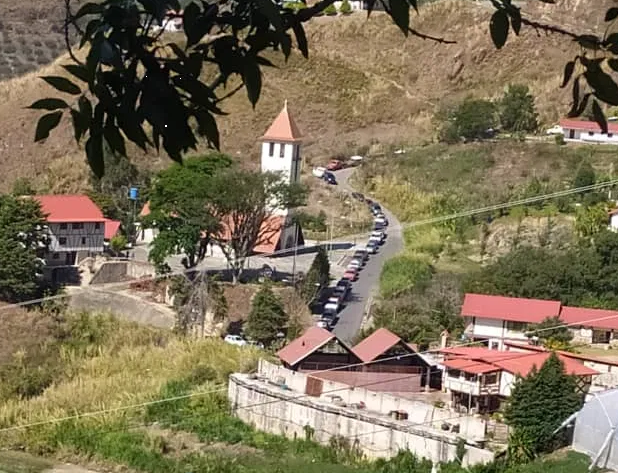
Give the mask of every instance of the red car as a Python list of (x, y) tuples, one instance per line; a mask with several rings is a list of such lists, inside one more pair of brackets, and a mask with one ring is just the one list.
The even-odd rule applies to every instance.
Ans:
[(336, 171), (343, 168), (343, 163), (339, 160), (331, 160), (326, 167), (327, 170), (332, 171)]
[(345, 279), (350, 281), (354, 281), (357, 279), (358, 271), (354, 269), (346, 269), (346, 270), (343, 275), (342, 279)]

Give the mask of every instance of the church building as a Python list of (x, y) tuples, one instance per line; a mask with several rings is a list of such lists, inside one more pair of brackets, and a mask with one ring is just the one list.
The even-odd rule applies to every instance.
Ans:
[[(282, 110), (260, 140), (262, 144), (261, 151), (261, 172), (273, 172), (280, 173), (286, 182), (290, 184), (299, 183), (302, 164), (301, 152), (302, 136), (289, 110), (286, 99)], [(264, 223), (278, 228), (268, 242), (262, 242), (254, 249), (259, 253), (270, 253), (304, 245), (304, 238), (299, 224), (294, 221), (295, 209), (281, 208), (273, 202), (272, 221)]]

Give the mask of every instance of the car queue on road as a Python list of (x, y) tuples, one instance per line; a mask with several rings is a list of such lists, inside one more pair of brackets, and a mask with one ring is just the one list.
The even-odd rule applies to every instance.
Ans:
[(389, 224), (388, 220), (378, 203), (364, 197), (362, 194), (354, 192), (352, 197), (367, 204), (374, 218), (373, 223), (373, 227), (368, 237), (367, 243), (361, 248), (356, 249), (348, 263), (341, 279), (337, 282), (335, 286), (329, 289), (329, 297), (323, 307), (322, 313), (317, 325), (328, 330), (332, 330), (336, 324), (339, 318), (339, 313), (344, 306), (350, 294), (353, 284), (359, 277), (360, 273), (368, 261), (371, 255), (375, 254), (379, 251), (379, 247), (386, 241), (387, 235), (386, 230)]

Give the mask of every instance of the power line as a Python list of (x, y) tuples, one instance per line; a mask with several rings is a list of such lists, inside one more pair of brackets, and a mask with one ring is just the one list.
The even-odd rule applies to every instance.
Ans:
[[(618, 184), (618, 179), (614, 179), (591, 185), (574, 188), (519, 200), (507, 202), (460, 212), (438, 217), (411, 222), (407, 224), (403, 224), (402, 227), (406, 228), (441, 222), (484, 213), (491, 211), (518, 206), (541, 201), (607, 187), (613, 185)], [(129, 286), (135, 282), (150, 281), (162, 278), (186, 274), (201, 271), (197, 268), (191, 268), (160, 275), (155, 275), (132, 281), (124, 281), (120, 282), (99, 284), (90, 288), (96, 290), (105, 290), (111, 288), (121, 288)], [(63, 299), (71, 296), (71, 294), (59, 294), (57, 295), (44, 297), (7, 305), (0, 307), (0, 311), (37, 304), (44, 302)], [(290, 248), (271, 253), (270, 256), (286, 253), (294, 250), (294, 248)], [(79, 287), (74, 290), (86, 290), (86, 287)], [(298, 251), (306, 248), (306, 246), (297, 247)]]
[(591, 185), (568, 189), (538, 196), (531, 197), (488, 206), (480, 208), (459, 212), (445, 216), (426, 219), (408, 223), (403, 225), (404, 228), (414, 227), (434, 223), (439, 223), (445, 221), (484, 213), (528, 204), (546, 200), (550, 200), (556, 198), (603, 188), (618, 184), (618, 179), (614, 179)]
[[(128, 410), (194, 397), (227, 390), (227, 388), (221, 388), (213, 391), (201, 392), (186, 395), (178, 396), (137, 404), (84, 413), (55, 419), (50, 419), (43, 421), (0, 429), (0, 433), (13, 430), (18, 430), (36, 426), (95, 416), (115, 412)], [(327, 372), (368, 365), (393, 360), (439, 352), (443, 348), (438, 348), (418, 352), (399, 355), (365, 362), (343, 365), (321, 370), (309, 372), (308, 376), (316, 377), (314, 375)], [(239, 406), (234, 410), (245, 409), (249, 409), (255, 407), (287, 401), (295, 401), (302, 398), (311, 397), (308, 393), (299, 395), (288, 399), (279, 399), (252, 404), (245, 406)], [(374, 382), (340, 388), (322, 392), (321, 395), (335, 392), (342, 391), (384, 383), (384, 380)], [(539, 329), (533, 333), (536, 333), (574, 325), (582, 325), (578, 322)], [(412, 373), (399, 378), (389, 380), (389, 382), (406, 379), (419, 376), (419, 373)], [(450, 348), (458, 348), (478, 344), (477, 340), (472, 342), (462, 343)], [(583, 321), (588, 322), (614, 318), (618, 318), (618, 314), (616, 315)], [(428, 383), (430, 374), (441, 372), (441, 369), (427, 371), (427, 381)], [(471, 366), (477, 362), (470, 361)]]

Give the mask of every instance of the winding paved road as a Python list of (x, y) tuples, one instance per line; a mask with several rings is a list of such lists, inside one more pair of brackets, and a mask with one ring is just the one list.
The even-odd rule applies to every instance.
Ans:
[[(379, 287), (379, 278), (384, 262), (399, 253), (403, 247), (403, 234), (401, 224), (392, 213), (383, 207), (383, 210), (389, 221), (389, 225), (387, 229), (387, 238), (377, 254), (371, 255), (369, 260), (360, 273), (357, 281), (353, 283), (353, 287), (346, 306), (340, 313), (340, 318), (333, 331), (342, 341), (352, 342), (361, 327), (371, 297), (377, 294)], [(353, 191), (348, 181), (355, 168), (348, 168), (335, 173), (341, 190)]]

